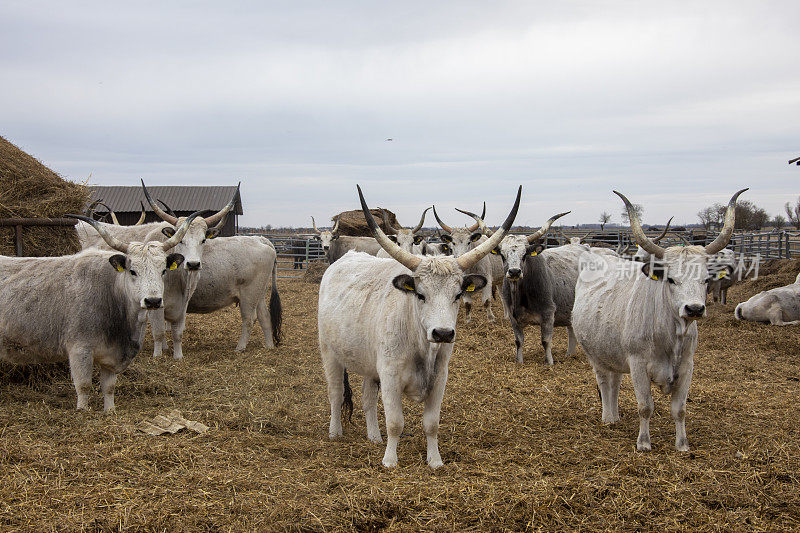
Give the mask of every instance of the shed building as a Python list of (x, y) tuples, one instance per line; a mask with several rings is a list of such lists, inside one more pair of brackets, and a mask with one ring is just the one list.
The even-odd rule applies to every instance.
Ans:
[[(236, 186), (148, 186), (148, 190), (154, 200), (160, 200), (170, 207), (178, 217), (187, 216), (196, 211), (214, 210), (218, 211), (225, 207), (233, 196), (237, 195), (234, 208), (228, 215), (225, 224), (221, 230), (220, 236), (234, 236), (238, 230), (238, 216), (243, 214), (240, 194)], [(89, 203), (99, 199), (115, 213), (121, 225), (134, 225), (140, 217), (142, 203), (146, 213), (145, 223), (161, 221), (149, 205), (140, 186), (89, 186), (90, 192)], [(96, 206), (95, 211), (101, 215), (107, 212), (104, 206)]]

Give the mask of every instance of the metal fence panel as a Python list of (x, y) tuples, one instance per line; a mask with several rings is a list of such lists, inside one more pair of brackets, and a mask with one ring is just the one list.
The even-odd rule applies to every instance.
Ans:
[(319, 242), (312, 234), (283, 234), (250, 233), (246, 235), (261, 236), (268, 238), (274, 244), (277, 254), (277, 278), (302, 278), (308, 265), (309, 261), (328, 261)]

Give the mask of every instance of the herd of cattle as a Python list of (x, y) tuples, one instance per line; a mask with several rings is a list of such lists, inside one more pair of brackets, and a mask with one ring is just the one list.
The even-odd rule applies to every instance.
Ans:
[[(456, 320), (463, 299), (468, 323), (473, 302), (483, 304), (490, 322), (495, 320), (490, 303), (499, 294), (515, 338), (517, 362), (523, 362), (524, 326), (540, 325), (545, 361), (552, 366), (551, 341), (554, 327), (567, 327), (569, 355), (581, 344), (593, 368), (602, 402), (602, 422), (618, 422), (618, 396), (622, 374), (631, 374), (640, 420), (637, 449), (650, 450), (649, 419), (653, 409), (651, 382), (670, 395), (677, 450), (688, 450), (684, 419), (698, 337), (697, 320), (705, 316), (707, 293), (725, 304), (727, 288), (741, 273), (734, 254), (726, 248), (733, 232), (736, 200), (745, 188), (729, 199), (723, 230), (711, 244), (660, 247), (660, 238), (648, 239), (628, 198), (615, 191), (627, 208), (637, 252), (589, 246), (575, 239), (570, 244), (545, 249), (541, 244), (553, 222), (569, 212), (556, 214), (532, 235), (508, 235), (518, 210), (523, 189), (520, 185), (513, 207), (500, 228), (492, 233), (481, 216), (462, 210), (476, 222), (463, 228), (446, 225), (432, 207), (442, 231), (439, 243), (429, 243), (419, 234), (430, 206), (413, 229), (390, 224), (384, 214), (384, 225), (396, 234), (387, 236), (374, 219), (359, 188), (361, 207), (373, 237), (339, 236), (337, 223), (329, 232), (313, 228), (331, 264), (320, 281), (318, 315), (319, 346), (328, 387), (331, 439), (342, 434), (342, 412), (353, 414), (348, 371), (363, 376), (362, 399), (369, 440), (382, 443), (377, 414), (378, 391), (384, 404), (387, 439), (383, 465), (396, 466), (398, 441), (403, 430), (402, 395), (424, 404), (423, 426), (427, 441), (427, 462), (433, 469), (443, 464), (437, 447), (440, 410), (456, 335)], [(280, 342), (282, 310), (276, 282), (276, 250), (267, 238), (256, 236), (216, 237), (235, 200), (216, 214), (179, 217), (158, 206), (142, 183), (145, 198), (162, 222), (129, 226), (96, 221), (91, 216), (73, 215), (82, 251), (72, 256), (36, 258), (0, 257), (0, 358), (21, 364), (68, 360), (79, 409), (87, 409), (93, 366), (98, 365), (105, 410), (113, 410), (115, 381), (141, 349), (148, 319), (154, 335), (154, 358), (162, 355), (170, 329), (175, 360), (183, 357), (181, 342), (187, 313), (209, 313), (238, 302), (243, 326), (236, 351), (245, 351), (254, 321), (258, 318), (268, 349)], [(735, 318), (781, 325), (800, 323), (800, 275), (794, 284), (757, 295), (736, 307)]]

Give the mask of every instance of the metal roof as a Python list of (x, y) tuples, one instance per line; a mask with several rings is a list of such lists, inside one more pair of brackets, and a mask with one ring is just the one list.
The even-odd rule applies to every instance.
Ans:
[[(241, 199), (236, 186), (148, 186), (148, 191), (154, 200), (161, 200), (176, 212), (192, 212), (200, 210), (221, 210), (230, 200), (232, 196), (236, 194), (236, 202), (233, 212), (237, 215), (243, 214)], [(89, 202), (100, 199), (114, 211), (118, 213), (129, 212), (141, 212), (140, 202), (143, 202), (147, 211), (151, 211), (140, 186), (99, 186), (89, 185), (90, 197)], [(103, 207), (99, 206), (97, 211), (104, 211)]]

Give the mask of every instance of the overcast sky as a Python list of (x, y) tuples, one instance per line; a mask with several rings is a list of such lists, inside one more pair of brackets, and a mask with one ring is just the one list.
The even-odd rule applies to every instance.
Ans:
[(433, 204), (450, 225), (469, 221), (452, 207), (476, 210), (487, 200), (487, 223), (499, 224), (510, 208), (518, 183), (524, 186), (518, 224), (540, 224), (554, 213), (572, 209), (563, 224), (594, 223), (605, 209), (619, 223), (622, 204), (610, 190), (617, 189), (644, 206), (644, 222), (661, 223), (674, 214), (678, 223), (697, 222), (696, 211), (714, 202), (726, 202), (738, 188), (751, 187), (743, 196), (775, 215), (800, 194), (800, 168), (786, 162), (800, 155), (800, 30), (800, 1), (707, 2), (501, 2), (351, 2), (169, 2), (45, 2), (4, 0), (0, 5), (0, 133), (69, 179), (105, 185), (136, 185), (140, 176), (150, 185), (242, 184), (244, 225), (308, 225), (310, 214), (320, 223), (339, 211), (357, 208), (356, 182), (361, 184), (370, 205), (391, 208), (405, 225), (415, 224), (423, 207)]

